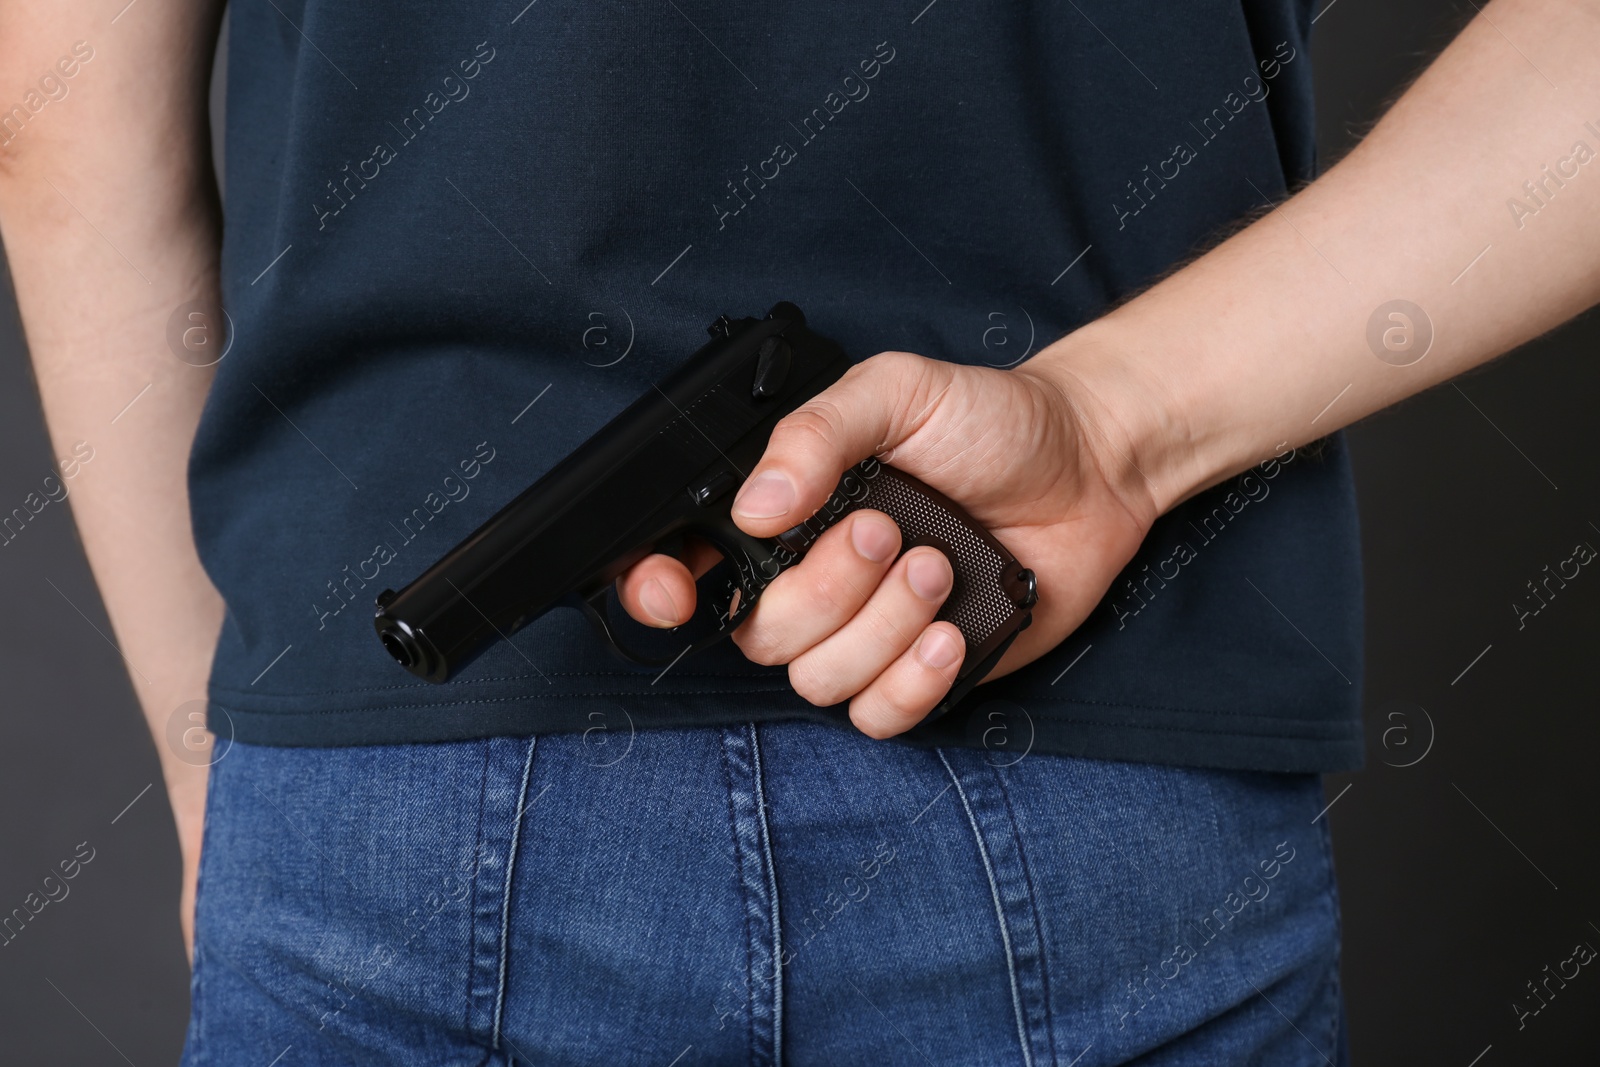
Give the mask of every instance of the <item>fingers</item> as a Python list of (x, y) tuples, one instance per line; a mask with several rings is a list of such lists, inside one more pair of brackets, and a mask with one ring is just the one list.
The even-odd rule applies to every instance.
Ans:
[(900, 734), (916, 725), (935, 707), (953, 685), (964, 658), (964, 640), (958, 628), (950, 622), (934, 622), (923, 630), (917, 643), (898, 658), (850, 703), (850, 719), (859, 730), (877, 740)]
[(721, 556), (714, 547), (697, 538), (688, 538), (684, 545), (684, 560), (661, 554), (652, 554), (630, 567), (616, 582), (618, 597), (625, 611), (638, 622), (661, 628), (670, 628), (687, 622), (693, 615), (696, 607), (696, 579), (710, 569)]
[(732, 638), (749, 660), (764, 665), (787, 664), (847, 623), (863, 607), (893, 563), (902, 541), (897, 525), (881, 512), (861, 509), (824, 532), (800, 563), (783, 572), (767, 587), (747, 621), (736, 630)]
[(827, 499), (848, 467), (899, 442), (915, 428), (913, 424), (950, 375), (948, 366), (908, 353), (884, 352), (851, 368), (844, 377), (776, 424), (762, 459), (741, 488), (733, 503), (733, 514), (740, 527), (757, 536), (773, 536), (810, 517)]
[[(750, 660), (765, 664), (789, 663), (790, 682), (798, 694), (817, 706), (830, 706), (850, 699), (851, 721), (868, 736), (886, 738), (910, 729), (932, 710), (953, 684), (966, 650), (960, 632), (952, 623), (932, 621), (953, 587), (953, 569), (944, 555), (932, 547), (918, 546), (896, 560), (902, 542), (897, 525), (883, 513), (866, 509), (852, 513), (822, 535), (801, 562), (773, 580), (733, 639)], [(629, 614), (641, 623), (666, 628), (684, 623), (694, 614), (696, 578), (715, 564), (720, 554), (707, 543), (692, 538), (685, 543), (683, 560), (661, 554), (646, 556), (617, 580), (618, 595)]]
[(950, 563), (938, 550), (925, 546), (911, 549), (895, 565), (859, 611), (846, 624), (791, 662), (789, 671), (790, 683), (799, 695), (819, 707), (839, 703), (865, 690), (921, 638), (954, 584)]

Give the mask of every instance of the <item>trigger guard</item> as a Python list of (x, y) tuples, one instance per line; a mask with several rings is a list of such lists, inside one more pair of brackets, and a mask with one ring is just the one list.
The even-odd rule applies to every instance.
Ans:
[[(742, 624), (767, 586), (789, 565), (797, 561), (799, 557), (781, 546), (774, 546), (770, 551), (757, 539), (738, 529), (729, 516), (723, 515), (717, 521), (693, 527), (693, 531), (710, 543), (723, 555), (723, 561), (717, 565), (731, 568), (734, 576), (726, 581), (723, 592), (713, 604), (717, 614), (719, 631), (730, 632)], [(740, 601), (738, 610), (731, 613), (733, 596), (737, 591)], [(752, 549), (764, 555), (765, 563), (759, 563), (752, 555)]]
[[(627, 662), (647, 667), (667, 667), (686, 656), (710, 647), (731, 636), (733, 630), (743, 623), (755, 605), (760, 590), (752, 594), (746, 583), (742, 568), (733, 567), (740, 579), (727, 581), (728, 590), (717, 596), (712, 605), (717, 615), (717, 629), (699, 639), (692, 641), (678, 653), (669, 656), (643, 652), (631, 646), (619, 637), (607, 616), (607, 595), (611, 585), (603, 585), (589, 596), (577, 598), (577, 607), (590, 620), (612, 652)], [(735, 591), (741, 594), (738, 612), (730, 616), (729, 610)], [(668, 634), (677, 632), (681, 626), (664, 631)]]
[(590, 595), (577, 597), (576, 605), (598, 631), (602, 639), (613, 652), (626, 661), (645, 666), (657, 666), (656, 657), (634, 652), (614, 634), (606, 614), (606, 598), (610, 585), (603, 585)]
[[(647, 653), (630, 646), (620, 636), (606, 614), (609, 583), (576, 598), (577, 607), (588, 617), (608, 646), (622, 659), (644, 666), (669, 666), (684, 656), (709, 647), (726, 638), (746, 620), (767, 585), (799, 557), (797, 553), (746, 534), (734, 524), (730, 514), (720, 508), (686, 528), (671, 532), (657, 542), (656, 549), (682, 544), (683, 535), (693, 532), (712, 544), (724, 557), (708, 574), (715, 575), (719, 568), (732, 571), (731, 575), (724, 574), (722, 591), (702, 597), (697, 581), (697, 609), (690, 621), (664, 632), (672, 635), (701, 617), (700, 607), (709, 607), (715, 616), (712, 631), (699, 638), (690, 640), (682, 650), (673, 655)], [(735, 595), (740, 599), (737, 610), (732, 609)]]
[[(762, 589), (752, 589), (745, 570), (734, 564), (734, 571), (738, 576), (737, 580), (728, 580), (726, 592), (718, 598), (714, 606), (717, 612), (719, 632), (730, 634), (743, 623), (755, 606)], [(741, 601), (736, 612), (732, 610), (732, 602), (736, 593)]]

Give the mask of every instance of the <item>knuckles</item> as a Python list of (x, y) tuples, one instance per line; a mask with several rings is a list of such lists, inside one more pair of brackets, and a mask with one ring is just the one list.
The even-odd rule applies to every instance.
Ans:
[(808, 401), (778, 422), (774, 427), (769, 444), (769, 451), (775, 444), (782, 448), (799, 448), (808, 452), (819, 445), (830, 452), (844, 434), (844, 415), (838, 405), (823, 394)]
[(811, 602), (811, 610), (832, 617), (840, 618), (841, 624), (857, 611), (870, 590), (860, 590), (848, 580), (846, 576), (833, 568), (820, 567), (818, 573), (804, 576), (811, 586), (807, 599)]
[(789, 664), (788, 676), (791, 686), (798, 695), (815, 706), (826, 707), (839, 703), (853, 694), (841, 690), (837, 682), (818, 672), (810, 658), (802, 657)]
[(885, 740), (904, 732), (911, 724), (901, 724), (900, 720), (906, 716), (902, 709), (887, 706), (881, 701), (874, 701), (864, 697), (852, 704), (850, 715), (851, 722), (860, 732), (875, 740)]
[(756, 627), (752, 621), (735, 630), (731, 638), (744, 656), (753, 663), (763, 666), (776, 666), (787, 662), (789, 658), (784, 648), (769, 636), (766, 629)]
[(899, 398), (901, 394), (915, 392), (937, 362), (915, 353), (891, 350), (879, 353), (849, 368), (838, 382), (802, 405), (776, 424), (772, 436), (773, 442), (793, 440), (801, 449), (817, 443), (830, 453), (844, 434), (845, 406), (836, 398), (843, 394), (865, 393), (869, 395)]
[[(847, 523), (830, 528), (802, 562), (780, 576), (786, 600), (791, 605), (796, 593), (802, 606), (790, 606), (786, 613), (768, 593), (762, 605), (748, 622), (734, 631), (731, 639), (746, 657), (758, 665), (771, 666), (787, 663), (803, 652), (792, 639), (784, 636), (792, 631), (793, 613), (802, 612), (809, 617), (821, 616), (836, 621), (842, 627), (864, 604), (877, 584), (877, 578), (869, 579), (865, 586), (851, 579), (845, 562), (837, 558), (839, 553), (854, 553)], [(786, 618), (774, 616), (773, 611), (791, 616)]]
[(886, 350), (871, 357), (851, 369), (863, 376), (872, 375), (886, 375), (897, 379), (908, 376), (919, 375), (925, 371), (927, 364), (931, 362), (928, 358), (914, 353), (897, 350)]

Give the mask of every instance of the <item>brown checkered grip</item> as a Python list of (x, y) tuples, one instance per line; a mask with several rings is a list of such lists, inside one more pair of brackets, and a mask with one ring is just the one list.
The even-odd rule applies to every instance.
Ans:
[(954, 623), (965, 639), (966, 653), (953, 688), (929, 718), (948, 712), (991, 671), (1015, 636), (1028, 626), (1037, 596), (1034, 573), (1020, 565), (1004, 546), (953, 501), (913, 477), (871, 458), (846, 471), (833, 495), (812, 518), (782, 534), (777, 539), (781, 547), (799, 558), (826, 529), (857, 509), (868, 508), (885, 513), (896, 522), (902, 536), (902, 552), (919, 545), (929, 545), (942, 551), (952, 564), (955, 584), (935, 619)]

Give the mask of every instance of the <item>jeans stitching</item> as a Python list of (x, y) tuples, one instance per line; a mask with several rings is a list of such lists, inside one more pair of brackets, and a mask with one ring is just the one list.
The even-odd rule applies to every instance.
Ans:
[(1049, 993), (1048, 963), (1045, 950), (1047, 943), (1030, 867), (1010, 796), (999, 768), (991, 767), (1010, 821), (1019, 860), (1028, 894), (1029, 905), (1039, 943), (1039, 968), (1043, 1006), (1043, 1018), (1051, 1064), (1057, 1063), (1052, 1012)]
[(783, 1014), (782, 947), (780, 917), (775, 865), (768, 822), (758, 728), (755, 723), (749, 723), (754, 765), (754, 780), (757, 802), (757, 807), (769, 892), (771, 898), (773, 982), (773, 1067), (782, 1067), (782, 1028)]
[(1332, 1006), (1329, 1043), (1335, 1063), (1343, 1064), (1349, 1062), (1339, 1043), (1341, 1017), (1343, 1013), (1341, 982), (1342, 946), (1342, 923), (1336, 872), (1332, 846), (1330, 821), (1325, 821), (1320, 829), (1328, 867), (1328, 884), (1326, 898), (1331, 906), (1334, 929), (1334, 956), (1332, 970)]
[[(194, 1062), (202, 1063), (206, 1061), (204, 1030), (202, 1015), (202, 946), (198, 921), (200, 896), (204, 883), (204, 860), (207, 846), (215, 821), (212, 817), (216, 784), (219, 772), (217, 765), (213, 764), (208, 771), (204, 802), (200, 862), (197, 868), (193, 920), (193, 953), (191, 983), (191, 1017), (189, 1030), (194, 1036)], [(186, 1047), (184, 1054), (186, 1060), (190, 1050)]]
[(1032, 1053), (1028, 1039), (1012, 947), (997, 882), (983, 837), (959, 777), (947, 758), (942, 748), (936, 748), (935, 752), (949, 775), (960, 799), (973, 834), (991, 891), (1007, 964), (1018, 1036), (1025, 1067), (1033, 1067)]
[(468, 935), (466, 943), (467, 963), (465, 968), (467, 985), (464, 1003), (463, 1032), (472, 1033), (477, 940), (476, 931), (478, 888), (483, 844), (483, 812), (486, 801), (487, 783), (492, 755), (492, 740), (482, 743), (483, 763), (480, 780), (480, 792), (474, 837), (474, 861), (472, 871), (472, 878), (466, 900), (470, 902), (468, 912)]
[(721, 757), (726, 787), (730, 834), (734, 850), (735, 882), (740, 902), (740, 913), (744, 934), (747, 1029), (747, 1062), (755, 1063), (755, 1014), (750, 1001), (754, 991), (751, 945), (754, 936), (750, 926), (748, 893), (744, 884), (744, 860), (734, 796), (735, 787), (729, 753), (732, 729), (725, 729), (722, 733)]
[(518, 800), (518, 806), (514, 819), (505, 868), (505, 879), (502, 900), (502, 924), (500, 942), (499, 978), (492, 1023), (491, 1048), (498, 1050), (500, 1046), (502, 1015), (507, 986), (508, 951), (512, 884), (519, 844), (520, 833), (538, 736), (531, 736), (529, 740)]

